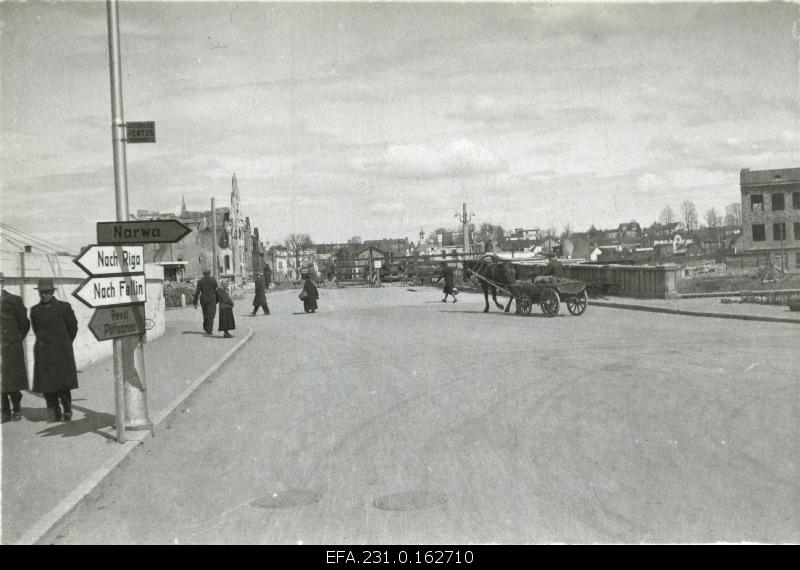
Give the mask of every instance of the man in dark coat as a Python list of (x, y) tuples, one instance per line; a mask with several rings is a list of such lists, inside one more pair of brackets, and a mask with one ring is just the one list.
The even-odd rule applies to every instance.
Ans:
[(319, 294), (317, 288), (307, 274), (302, 276), (305, 280), (303, 290), (305, 297), (303, 298), (304, 310), (307, 313), (314, 313), (318, 308), (317, 300), (319, 299)]
[(55, 299), (54, 294), (55, 290), (53, 278), (40, 278), (37, 287), (40, 298), (40, 303), (31, 308), (30, 315), (31, 324), (36, 337), (34, 348), (34, 377), (32, 390), (43, 394), (47, 405), (48, 422), (61, 421), (70, 421), (72, 416), (70, 390), (78, 388), (77, 372), (72, 344), (78, 332), (78, 322), (69, 303)]
[(255, 280), (255, 297), (253, 301), (253, 310), (252, 315), (255, 316), (259, 307), (262, 308), (265, 315), (269, 315), (270, 313), (266, 298), (267, 282), (264, 276), (259, 274)]
[(2, 365), (1, 375), (2, 389), (2, 422), (11, 420), (18, 421), (22, 418), (20, 405), (22, 397), (21, 390), (28, 390), (28, 380), (25, 362), (23, 340), (30, 328), (30, 322), (27, 316), (27, 311), (20, 297), (12, 294), (3, 289), (0, 295), (0, 340), (2, 347), (0, 358)]
[(457, 301), (454, 289), (454, 283), (455, 281), (453, 268), (447, 264), (442, 264), (442, 275), (437, 280), (437, 284), (443, 277), (445, 281), (443, 291), (445, 296), (441, 302), (447, 302), (448, 295), (452, 295), (454, 304)]
[(219, 302), (219, 331), (224, 332), (224, 338), (232, 338), (232, 335), (228, 332), (235, 329), (235, 322), (233, 312), (234, 304), (224, 287), (220, 286), (216, 291)]
[(547, 274), (556, 277), (563, 277), (564, 273), (562, 264), (557, 258), (554, 252), (549, 252), (545, 254), (549, 259), (547, 270)]
[(216, 292), (218, 285), (215, 279), (210, 275), (211, 271), (207, 269), (203, 271), (203, 277), (198, 281), (195, 293), (193, 299), (193, 304), (196, 309), (199, 298), (203, 313), (203, 329), (207, 335), (213, 335), (213, 327), (216, 310), (216, 305), (217, 301)]

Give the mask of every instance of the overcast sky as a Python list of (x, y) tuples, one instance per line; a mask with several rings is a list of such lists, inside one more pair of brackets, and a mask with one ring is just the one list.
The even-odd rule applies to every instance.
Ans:
[[(791, 30), (800, 13), (793, 4), (447, 4), (203, 2), (120, 2), (120, 18), (125, 120), (155, 120), (158, 143), (127, 146), (130, 208), (178, 212), (183, 197), (191, 210), (208, 209), (211, 195), (227, 206), (232, 174), (236, 172), (244, 212), (267, 240), (280, 241), (290, 232), (307, 232), (316, 242), (408, 236), (457, 223), (453, 216), (466, 201), (477, 222), (499, 223), (507, 227), (611, 227), (632, 219), (648, 225), (668, 203), (678, 212), (681, 201), (692, 200), (700, 214), (739, 200), (739, 169), (800, 167), (798, 124), (798, 43)], [(2, 221), (73, 249), (96, 240), (94, 222), (114, 219), (106, 8), (103, 1), (1, 3)]]

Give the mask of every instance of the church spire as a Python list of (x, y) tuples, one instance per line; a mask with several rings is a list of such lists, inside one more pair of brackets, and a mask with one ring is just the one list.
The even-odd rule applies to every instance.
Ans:
[(187, 211), (185, 201), (185, 195), (182, 195), (182, 199), (181, 212), (180, 216), (183, 217), (185, 216)]

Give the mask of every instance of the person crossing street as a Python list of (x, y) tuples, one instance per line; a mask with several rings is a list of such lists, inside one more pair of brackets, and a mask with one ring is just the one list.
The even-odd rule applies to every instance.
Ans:
[(213, 335), (213, 328), (216, 310), (218, 282), (211, 276), (211, 272), (208, 268), (203, 271), (203, 277), (198, 281), (196, 290), (193, 299), (193, 304), (196, 309), (199, 299), (203, 313), (203, 328), (206, 335)]

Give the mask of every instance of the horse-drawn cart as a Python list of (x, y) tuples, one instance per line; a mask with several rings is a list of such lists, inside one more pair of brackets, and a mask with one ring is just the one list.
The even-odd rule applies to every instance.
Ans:
[[(597, 285), (555, 276), (537, 276), (530, 282), (516, 280), (517, 273), (512, 264), (507, 261), (499, 260), (493, 256), (485, 256), (481, 260), (464, 260), (465, 275), (474, 276), (480, 281), (484, 294), (486, 304), (484, 312), (489, 312), (488, 294), (490, 290), (496, 306), (508, 313), (513, 299), (516, 303), (516, 313), (525, 316), (531, 315), (533, 304), (539, 304), (544, 315), (552, 317), (559, 313), (561, 302), (565, 302), (568, 310), (572, 315), (578, 316), (584, 313), (588, 304), (587, 288), (596, 295)], [(511, 296), (505, 308), (498, 302), (496, 296), (497, 291), (501, 291)]]
[(565, 302), (570, 313), (575, 316), (579, 316), (585, 312), (588, 302), (588, 296), (586, 290), (587, 284), (583, 282), (551, 276), (537, 276), (532, 283), (516, 282), (509, 287), (516, 302), (516, 313), (525, 316), (531, 315), (533, 304), (538, 304), (545, 316), (552, 317), (559, 313), (561, 301)]

